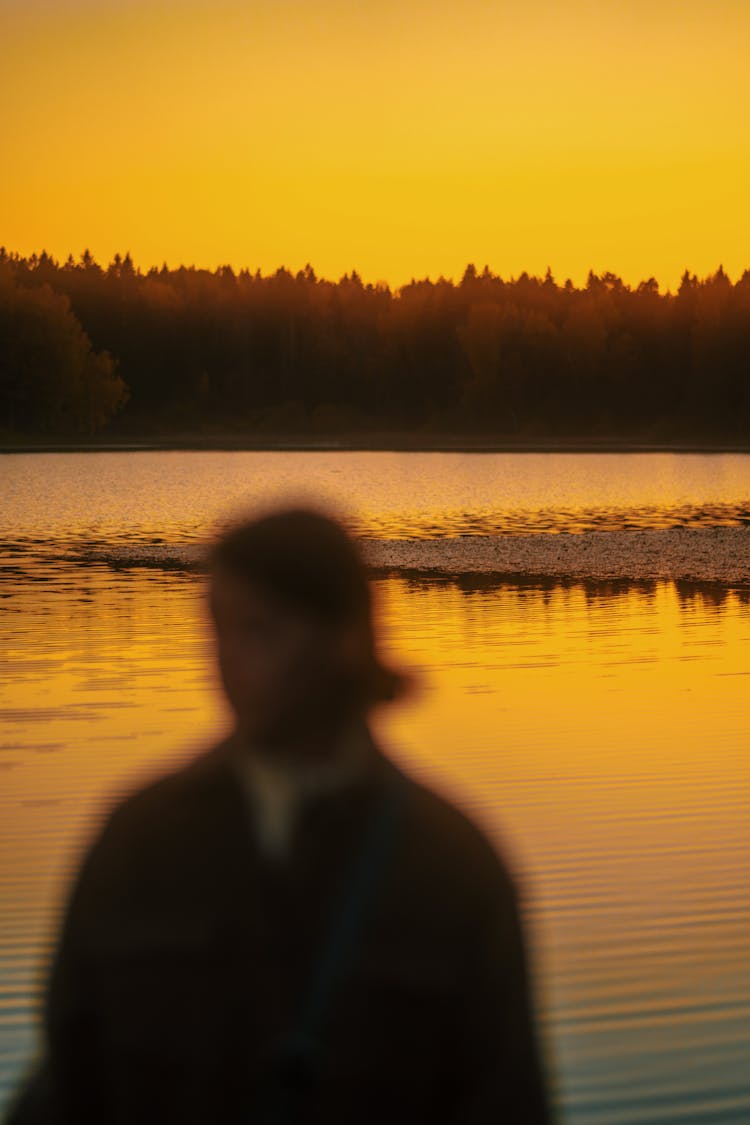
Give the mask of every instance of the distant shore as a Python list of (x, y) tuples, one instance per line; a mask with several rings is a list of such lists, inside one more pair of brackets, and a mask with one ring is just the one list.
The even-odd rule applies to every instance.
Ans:
[[(673, 581), (750, 588), (750, 527), (638, 529), (581, 533), (486, 535), (469, 535), (424, 539), (383, 539), (360, 537), (363, 557), (373, 575), (385, 573), (412, 574), (431, 578), (482, 575), (505, 581), (565, 579), (592, 582), (628, 581), (633, 582)], [(67, 556), (73, 561), (124, 567), (149, 567), (166, 570), (202, 571), (206, 564), (206, 545), (196, 543), (154, 544), (133, 545), (90, 545)]]
[(461, 435), (452, 436), (397, 431), (381, 432), (359, 434), (316, 436), (287, 434), (283, 435), (206, 435), (186, 434), (152, 437), (121, 437), (93, 440), (0, 440), (0, 453), (61, 453), (65, 452), (230, 451), (363, 451), (489, 453), (695, 453), (699, 454), (750, 453), (750, 442), (714, 440), (696, 441), (672, 439), (641, 441), (612, 438), (559, 439), (555, 438), (516, 439)]

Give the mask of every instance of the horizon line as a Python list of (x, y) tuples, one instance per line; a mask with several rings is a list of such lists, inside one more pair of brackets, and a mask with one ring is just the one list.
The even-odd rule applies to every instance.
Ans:
[[(652, 274), (634, 283), (626, 282), (621, 275), (609, 268), (598, 272), (589, 266), (584, 284), (576, 285), (568, 275), (563, 282), (558, 281), (549, 264), (543, 274), (531, 273), (525, 269), (515, 276), (506, 277), (492, 270), (486, 262), (480, 271), (473, 260), (467, 262), (458, 280), (441, 272), (434, 278), (428, 274), (421, 277), (412, 276), (410, 280), (396, 285), (383, 278), (367, 281), (355, 266), (335, 278), (319, 275), (310, 261), (296, 270), (282, 264), (263, 274), (259, 265), (252, 269), (248, 266), (237, 267), (228, 262), (222, 262), (213, 267), (182, 262), (178, 265), (169, 265), (165, 258), (160, 265), (153, 264), (147, 267), (136, 264), (130, 251), (116, 252), (108, 263), (99, 262), (86, 246), (76, 259), (71, 251), (64, 257), (57, 257), (44, 249), (25, 254), (0, 244), (0, 260), (23, 261), (49, 261), (54, 268), (79, 267), (85, 263), (87, 254), (91, 265), (105, 271), (129, 261), (136, 276), (147, 277), (153, 273), (189, 271), (207, 273), (213, 275), (226, 271), (236, 277), (249, 276), (262, 281), (284, 274), (294, 279), (301, 275), (314, 278), (316, 282), (337, 285), (344, 281), (358, 280), (364, 287), (387, 288), (392, 294), (416, 284), (433, 284), (448, 283), (455, 287), (460, 286), (468, 271), (472, 270), (476, 279), (489, 278), (512, 285), (523, 279), (540, 282), (551, 281), (558, 288), (585, 289), (589, 279), (601, 280), (610, 279), (633, 291), (644, 285), (655, 283), (658, 292), (662, 293), (661, 282)], [(715, 269), (700, 277), (685, 265), (680, 276), (681, 282), (687, 276), (690, 281), (700, 283), (724, 276), (733, 286), (750, 275), (750, 265), (744, 268), (734, 281), (720, 262)], [(662, 291), (665, 296), (671, 294), (671, 286)]]

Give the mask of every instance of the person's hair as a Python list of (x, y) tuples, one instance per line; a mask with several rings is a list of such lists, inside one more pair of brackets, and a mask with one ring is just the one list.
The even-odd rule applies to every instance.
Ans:
[(215, 540), (209, 554), (209, 570), (212, 577), (224, 572), (261, 589), (288, 608), (316, 618), (329, 626), (353, 625), (359, 629), (366, 642), (367, 663), (363, 673), (364, 682), (354, 686), (363, 705), (395, 700), (410, 693), (415, 681), (410, 672), (385, 665), (376, 654), (370, 586), (366, 568), (357, 544), (338, 519), (312, 506), (292, 505), (232, 524)]

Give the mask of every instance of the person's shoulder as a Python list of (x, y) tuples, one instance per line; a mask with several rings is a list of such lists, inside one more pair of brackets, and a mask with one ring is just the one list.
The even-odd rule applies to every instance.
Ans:
[(490, 830), (488, 817), (471, 812), (468, 803), (448, 795), (447, 790), (399, 769), (407, 787), (413, 812), (412, 836), (423, 866), (438, 871), (443, 886), (455, 885), (481, 898), (499, 894), (515, 901), (518, 893), (517, 877), (507, 846), (494, 826)]
[(190, 825), (226, 782), (226, 772), (223, 768), (224, 742), (217, 742), (194, 753), (186, 761), (133, 783), (103, 802), (91, 844), (91, 849), (112, 856), (127, 848), (132, 858), (132, 849), (140, 845), (146, 847), (157, 838), (173, 837), (177, 842), (182, 828), (189, 829)]
[(192, 871), (191, 862), (213, 825), (221, 822), (226, 812), (228, 793), (225, 771), (221, 771), (221, 744), (217, 743), (194, 754), (181, 764), (137, 782), (100, 805), (98, 813), (90, 822), (88, 837), (79, 841), (78, 857), (71, 857), (68, 915), (80, 938), (93, 949), (103, 942), (110, 943), (125, 913), (166, 900), (178, 882), (179, 872)]

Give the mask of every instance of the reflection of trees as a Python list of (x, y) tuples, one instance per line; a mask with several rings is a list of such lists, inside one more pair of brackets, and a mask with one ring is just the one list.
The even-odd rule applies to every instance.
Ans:
[(457, 284), (444, 278), (416, 280), (393, 292), (386, 283), (365, 284), (355, 270), (335, 282), (318, 278), (310, 264), (296, 274), (282, 267), (267, 276), (223, 266), (211, 272), (193, 267), (137, 269), (128, 253), (101, 268), (89, 252), (60, 264), (45, 253), (26, 258), (0, 250), (2, 289), (2, 407), (7, 428), (74, 426), (94, 428), (107, 422), (130, 395), (118, 418), (121, 426), (259, 428), (269, 432), (342, 432), (395, 426), (516, 437), (746, 438), (750, 421), (750, 270), (733, 284), (721, 268), (701, 281), (686, 270), (677, 292), (661, 293), (652, 277), (631, 288), (613, 273), (590, 274), (583, 288), (525, 274), (509, 281), (469, 264)]

